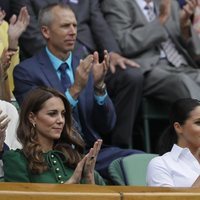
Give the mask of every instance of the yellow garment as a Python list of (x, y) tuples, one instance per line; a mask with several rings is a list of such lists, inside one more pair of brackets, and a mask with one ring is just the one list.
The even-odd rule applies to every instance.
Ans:
[[(0, 56), (1, 56), (4, 49), (8, 49), (8, 23), (6, 21), (2, 21), (4, 22), (0, 25)], [(8, 75), (10, 89), (11, 93), (11, 97), (14, 97), (12, 93), (13, 89), (14, 89), (13, 76), (13, 70), (15, 66), (19, 63), (19, 48), (14, 55), (12, 57), (10, 66), (7, 71)]]

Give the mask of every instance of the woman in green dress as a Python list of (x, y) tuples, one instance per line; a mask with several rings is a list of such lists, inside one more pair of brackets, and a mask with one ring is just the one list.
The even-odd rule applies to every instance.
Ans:
[(22, 145), (22, 149), (12, 150), (5, 152), (3, 156), (4, 180), (8, 182), (24, 182), (47, 183), (59, 183), (74, 184), (78, 183), (97, 184), (104, 184), (103, 180), (94, 170), (97, 156), (102, 144), (102, 140), (97, 140), (94, 145), (86, 155), (83, 156), (85, 144), (75, 125), (75, 121), (71, 115), (71, 109), (69, 104), (64, 95), (53, 89), (47, 88), (36, 88), (30, 92), (21, 107), (19, 125), (17, 131), (17, 136)]

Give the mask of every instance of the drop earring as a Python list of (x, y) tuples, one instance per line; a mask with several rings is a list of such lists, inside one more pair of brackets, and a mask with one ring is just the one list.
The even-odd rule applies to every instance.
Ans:
[(31, 125), (35, 128), (36, 127), (36, 123), (34, 123)]

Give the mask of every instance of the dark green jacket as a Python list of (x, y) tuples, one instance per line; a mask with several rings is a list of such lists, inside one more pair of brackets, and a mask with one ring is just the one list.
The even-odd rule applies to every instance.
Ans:
[[(4, 181), (9, 182), (23, 182), (44, 183), (63, 183), (67, 181), (72, 175), (74, 170), (66, 166), (66, 159), (62, 152), (53, 150), (43, 154), (46, 161), (48, 164), (49, 169), (41, 174), (32, 174), (28, 168), (28, 162), (25, 156), (21, 150), (17, 149), (18, 150), (10, 150), (5, 152), (3, 156)], [(98, 173), (95, 173), (95, 183), (99, 185), (105, 185), (105, 184), (103, 180)], [(84, 180), (81, 180), (81, 183), (84, 183)]]

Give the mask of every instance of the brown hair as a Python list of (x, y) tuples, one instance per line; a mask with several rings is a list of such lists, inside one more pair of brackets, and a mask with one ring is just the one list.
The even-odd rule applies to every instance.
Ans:
[(59, 97), (63, 101), (65, 109), (65, 124), (63, 130), (61, 134), (61, 138), (55, 142), (54, 150), (55, 149), (62, 151), (65, 155), (67, 159), (67, 164), (72, 167), (75, 167), (80, 160), (85, 146), (85, 144), (80, 135), (74, 127), (72, 127), (72, 123), (71, 108), (67, 100), (63, 94), (53, 89), (44, 87), (38, 87), (28, 93), (21, 107), (19, 126), (18, 125), (17, 134), (18, 139), (22, 144), (23, 148), (23, 152), (28, 160), (29, 164), (29, 168), (31, 172), (36, 173), (41, 173), (48, 169), (47, 165), (44, 159), (42, 149), (37, 137), (37, 135), (32, 124), (29, 120), (29, 115), (31, 112), (35, 114), (41, 110), (45, 102), (49, 99), (53, 97)]

